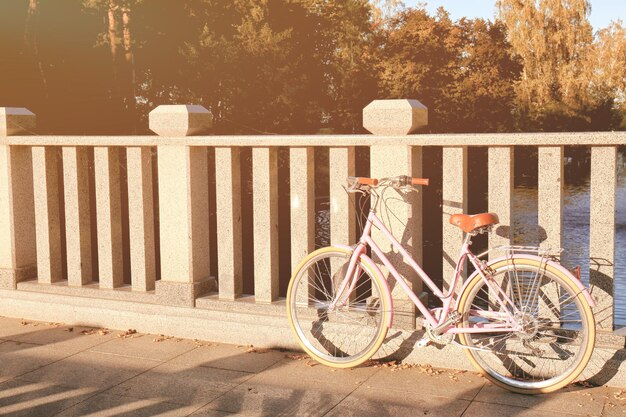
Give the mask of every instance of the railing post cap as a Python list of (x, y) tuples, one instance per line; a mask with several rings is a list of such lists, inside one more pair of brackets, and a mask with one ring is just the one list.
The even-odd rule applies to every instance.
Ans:
[(428, 124), (428, 108), (416, 99), (393, 99), (391, 100), (374, 100), (363, 109), (363, 127), (370, 132), (376, 135), (407, 135), (414, 132)]
[(149, 128), (159, 136), (190, 136), (205, 133), (212, 128), (213, 118), (211, 112), (201, 105), (161, 105), (153, 109), (149, 114)]
[(25, 108), (11, 107), (0, 107), (0, 136), (13, 136), (21, 134), (28, 134), (34, 132), (36, 125), (36, 118), (35, 114)]

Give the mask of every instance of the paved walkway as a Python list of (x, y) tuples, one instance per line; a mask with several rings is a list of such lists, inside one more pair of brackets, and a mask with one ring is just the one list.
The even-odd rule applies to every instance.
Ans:
[(408, 367), (391, 364), (374, 364), (350, 370), (336, 370), (320, 365), (297, 353), (138, 334), (131, 330), (124, 332), (0, 318), (0, 415), (7, 416), (225, 416), (235, 415), (256, 416), (476, 416), (589, 416), (626, 417), (626, 390), (604, 387), (573, 386), (552, 395), (528, 396), (513, 394), (495, 387), (473, 372), (436, 369), (426, 366)]

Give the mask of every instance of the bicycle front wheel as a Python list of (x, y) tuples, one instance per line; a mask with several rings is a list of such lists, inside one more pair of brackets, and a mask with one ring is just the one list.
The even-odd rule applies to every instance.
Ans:
[(351, 250), (334, 247), (326, 247), (313, 252), (303, 260), (293, 274), (287, 293), (287, 311), (289, 322), (300, 345), (309, 355), (318, 361), (329, 366), (343, 368), (357, 366), (372, 357), (382, 344), (386, 335), (390, 309), (383, 285), (370, 266), (362, 261), (357, 262), (356, 270), (350, 279), (357, 279), (352, 291), (350, 286), (345, 286), (343, 293), (339, 294), (343, 282), (346, 277), (351, 254)]
[[(495, 329), (490, 333), (460, 333), (460, 339), (472, 363), (489, 379), (498, 385), (516, 392), (531, 394), (552, 392), (569, 384), (580, 374), (590, 359), (595, 341), (595, 322), (591, 308), (579, 289), (568, 275), (547, 263), (531, 258), (512, 258), (491, 264), (493, 283), (501, 287), (502, 293), (497, 298), (493, 289), (488, 287), (480, 275), (475, 275), (460, 296), (458, 309), (462, 316), (461, 327), (479, 329)], [(499, 326), (506, 325), (511, 314), (521, 326), (519, 331), (500, 332), (494, 330)], [(500, 303), (498, 299), (508, 298), (516, 305), (514, 309), (510, 303)]]

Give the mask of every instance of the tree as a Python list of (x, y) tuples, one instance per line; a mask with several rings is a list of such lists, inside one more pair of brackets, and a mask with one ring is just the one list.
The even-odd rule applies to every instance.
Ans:
[[(499, 16), (508, 29), (508, 39), (523, 65), (522, 75), (516, 87), (518, 104), (521, 114), (527, 118), (528, 122), (538, 128), (552, 128), (578, 127), (571, 123), (585, 118), (582, 112), (585, 106), (586, 89), (588, 85), (584, 68), (587, 52), (591, 47), (593, 40), (592, 29), (587, 17), (590, 11), (589, 0), (540, 0), (534, 1), (498, 0)], [(557, 119), (565, 119), (560, 124)]]
[(494, 24), (480, 20), (463, 19), (456, 23), (451, 21), (447, 12), (440, 8), (435, 16), (430, 16), (424, 8), (402, 10), (378, 35), (378, 41), (374, 51), (381, 98), (417, 98), (429, 108), (429, 132), (463, 132), (504, 131), (513, 129), (512, 115), (514, 93), (513, 84), (519, 73), (519, 63), (509, 55), (510, 47), (506, 40), (504, 27), (500, 24)]
[(472, 20), (462, 19), (456, 23), (460, 40), (460, 52), (455, 61), (454, 81), (451, 86), (441, 92), (448, 99), (453, 110), (451, 117), (453, 131), (466, 132), (502, 132), (515, 130), (514, 112), (515, 108), (515, 83), (520, 77), (521, 63), (511, 55), (511, 47), (506, 38), (506, 29), (500, 21), (494, 23), (478, 19)]
[(584, 66), (585, 77), (588, 81), (587, 96), (585, 100), (590, 113), (592, 129), (617, 129), (626, 113), (626, 31), (619, 20), (618, 22), (613, 22), (607, 27), (597, 32), (594, 42), (586, 57), (587, 61)]
[(137, 103), (136, 94), (136, 74), (134, 58), (134, 48), (135, 42), (132, 29), (132, 16), (133, 10), (143, 0), (84, 0), (85, 9), (91, 9), (98, 13), (106, 12), (107, 20), (107, 29), (105, 38), (109, 47), (112, 64), (112, 74), (111, 101), (119, 103), (118, 110), (114, 116), (124, 124), (124, 130), (136, 133), (137, 129), (136, 110)]

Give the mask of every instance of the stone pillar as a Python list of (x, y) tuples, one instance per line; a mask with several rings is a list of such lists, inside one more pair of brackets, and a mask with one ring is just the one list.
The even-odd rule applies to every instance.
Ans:
[[(419, 186), (415, 191), (405, 191), (386, 190), (379, 205), (379, 217), (389, 223), (386, 225), (397, 239), (418, 263), (422, 263), (422, 248), (423, 244), (422, 229), (422, 194)], [(427, 125), (427, 109), (418, 100), (375, 100), (363, 110), (363, 121), (364, 127), (377, 135), (405, 135)], [(371, 147), (370, 165), (372, 178), (393, 177), (403, 175), (414, 177), (422, 177), (422, 148), (402, 145), (376, 145)], [(404, 262), (403, 257), (391, 245), (379, 231), (373, 230), (373, 236), (385, 254), (394, 264), (407, 283), (418, 296), (422, 293), (422, 282), (412, 268)], [(394, 313), (396, 326), (415, 329), (416, 308), (401, 288), (392, 279), (390, 283), (394, 299)], [(372, 254), (374, 258), (385, 271), (376, 256)]]
[(428, 125), (428, 111), (426, 107), (417, 100), (398, 99), (396, 100), (374, 100), (363, 109), (363, 127), (375, 135), (384, 136), (405, 135), (413, 133)]
[[(14, 289), (19, 281), (36, 276), (36, 265), (37, 259), (35, 233), (35, 226), (32, 153), (30, 147), (0, 145), (0, 288), (9, 289)], [(32, 133), (35, 127), (36, 116), (25, 108), (0, 108), (0, 137), (6, 136)]]
[(612, 331), (614, 324), (614, 290), (615, 268), (616, 199), (617, 163), (617, 147), (592, 147), (591, 152), (590, 240), (590, 280), (592, 295), (596, 303), (594, 311), (597, 323), (599, 329)]
[(133, 290), (142, 291), (149, 291), (154, 290), (156, 273), (155, 246), (154, 213), (153, 181), (152, 172), (152, 148), (144, 147), (128, 147), (127, 154), (129, 225), (130, 252), (131, 262), (131, 281)]
[[(206, 148), (172, 145), (158, 146), (158, 176), (160, 227), (161, 279), (156, 284), (156, 295), (160, 303), (193, 307), (197, 297), (208, 292), (214, 288), (215, 281), (209, 274), (209, 229), (207, 213), (208, 207), (208, 169)], [(160, 106), (150, 113), (150, 129), (163, 136), (183, 136), (206, 131), (211, 125), (213, 119), (207, 110), (198, 106)]]
[[(385, 221), (386, 225), (396, 238), (421, 266), (423, 260), (422, 251), (423, 242), (422, 231), (422, 198), (421, 187), (417, 187), (416, 191), (405, 192), (401, 191), (387, 190), (381, 200), (379, 207), (379, 217)], [(414, 177), (422, 177), (422, 147), (394, 146), (371, 146), (371, 176), (375, 178), (390, 177), (401, 175), (408, 175)], [(393, 249), (382, 233), (373, 229), (372, 234), (385, 254), (394, 264), (407, 283), (418, 296), (422, 293), (422, 282), (412, 268), (405, 262), (399, 252)], [(416, 308), (400, 287), (393, 284), (393, 278), (390, 282), (393, 289), (394, 305), (394, 315), (396, 324), (405, 327), (414, 328)], [(381, 269), (385, 271), (376, 256), (372, 254), (375, 261), (379, 263)]]

